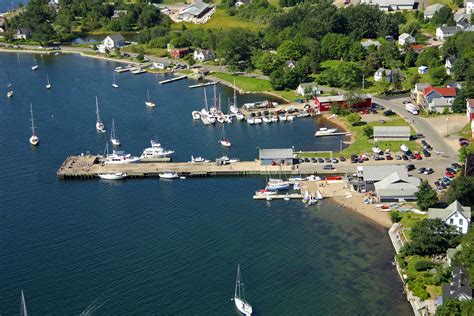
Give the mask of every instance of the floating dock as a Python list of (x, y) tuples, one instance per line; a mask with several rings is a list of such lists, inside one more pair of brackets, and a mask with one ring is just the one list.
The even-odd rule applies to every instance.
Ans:
[(219, 81), (213, 81), (215, 82), (210, 82), (204, 83), (193, 85), (187, 86), (192, 89), (193, 88), (199, 88), (212, 85), (219, 83)]
[(187, 77), (187, 75), (183, 75), (181, 76), (175, 77), (170, 79), (164, 80), (159, 82), (159, 84), (165, 84), (180, 80), (188, 78)]
[(338, 136), (347, 136), (352, 134), (349, 132), (334, 132), (336, 133), (325, 134), (319, 135), (315, 134), (315, 137), (321, 137)]
[(303, 197), (301, 194), (297, 193), (293, 193), (291, 194), (282, 194), (268, 195), (271, 198), (267, 198), (267, 195), (255, 195), (253, 197), (254, 200), (268, 200), (287, 199), (302, 199)]

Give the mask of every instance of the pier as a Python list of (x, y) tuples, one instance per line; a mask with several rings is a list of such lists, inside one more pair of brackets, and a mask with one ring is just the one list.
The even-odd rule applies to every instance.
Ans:
[(184, 75), (176, 77), (169, 79), (160, 81), (159, 84), (165, 84), (180, 80), (188, 78), (187, 77), (187, 75)]
[(191, 89), (195, 88), (199, 88), (208, 86), (213, 85), (219, 83), (219, 81), (214, 81), (212, 82), (202, 83), (188, 86), (188, 88), (192, 88)]

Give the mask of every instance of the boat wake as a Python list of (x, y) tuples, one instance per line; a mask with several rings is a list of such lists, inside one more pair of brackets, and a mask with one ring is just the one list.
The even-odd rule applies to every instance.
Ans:
[(97, 298), (83, 311), (80, 314), (80, 316), (88, 316), (92, 315), (99, 309), (108, 301), (106, 300), (101, 302), (101, 298)]

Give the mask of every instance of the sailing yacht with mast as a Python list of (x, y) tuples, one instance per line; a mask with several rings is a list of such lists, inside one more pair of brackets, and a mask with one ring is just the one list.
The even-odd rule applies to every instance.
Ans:
[(96, 95), (96, 129), (98, 132), (105, 133), (106, 131), (105, 126), (100, 119), (99, 108), (98, 102), (98, 98)]
[(234, 303), (238, 310), (246, 316), (251, 316), (253, 311), (251, 306), (243, 297), (244, 288), (243, 290), (243, 284), (241, 281), (240, 265), (238, 265), (234, 297)]
[(225, 124), (223, 124), (222, 127), (222, 137), (220, 138), (223, 138), (219, 141), (222, 146), (227, 147), (231, 147), (231, 142), (226, 138), (225, 133)]
[(121, 142), (120, 141), (116, 136), (115, 127), (114, 118), (112, 121), (111, 134), (111, 138), (110, 140), (113, 146), (120, 146)]
[(150, 100), (150, 96), (149, 89), (147, 89), (147, 101), (145, 102), (146, 106), (151, 107), (155, 107), (155, 103)]
[(14, 94), (12, 88), (12, 84), (8, 84), (7, 87), (8, 88), (7, 97), (9, 98), (13, 97)]
[(31, 127), (32, 131), (32, 135), (29, 140), (30, 144), (34, 146), (38, 145), (39, 141), (39, 139), (35, 132), (34, 120), (33, 115), (32, 105), (30, 102), (31, 123), (32, 125)]
[(237, 104), (236, 88), (235, 85), (235, 80), (234, 78), (233, 87), (233, 102), (231, 106), (229, 107), (229, 111), (234, 114), (238, 114), (239, 110)]
[(19, 316), (26, 316), (28, 315), (27, 311), (25, 298), (23, 290), (21, 292), (21, 300), (20, 311)]
[(36, 57), (34, 57), (34, 65), (31, 67), (32, 71), (36, 71), (39, 67), (38, 63), (37, 65)]
[(116, 74), (114, 70), (114, 77), (112, 86), (115, 88), (116, 88), (120, 87), (116, 84)]
[(48, 74), (47, 76), (47, 83), (45, 87), (47, 88), (45, 89), (50, 89), (51, 87), (51, 85)]

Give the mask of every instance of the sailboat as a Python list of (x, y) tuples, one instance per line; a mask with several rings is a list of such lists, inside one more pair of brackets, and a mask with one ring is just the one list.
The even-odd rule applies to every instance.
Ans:
[(36, 57), (34, 57), (34, 65), (31, 67), (32, 71), (36, 71), (39, 67), (38, 63), (37, 65)]
[(23, 290), (21, 292), (21, 300), (20, 311), (19, 316), (26, 316), (28, 315), (27, 311), (25, 298)]
[(116, 83), (116, 74), (114, 70), (114, 80), (112, 85), (114, 88), (118, 88), (119, 87)]
[(155, 107), (155, 103), (154, 103), (150, 100), (150, 96), (149, 89), (147, 89), (147, 101), (145, 102), (146, 106), (151, 107)]
[(225, 136), (225, 124), (223, 124), (222, 127), (222, 139), (219, 141), (222, 146), (227, 147), (231, 147), (231, 143)]
[(32, 135), (29, 140), (30, 144), (34, 146), (38, 145), (39, 141), (39, 139), (37, 135), (35, 133), (34, 119), (33, 116), (32, 104), (30, 103), (31, 122), (32, 126), (31, 127), (32, 131)]
[(238, 265), (236, 281), (235, 287), (234, 300), (235, 305), (240, 312), (247, 316), (251, 316), (253, 311), (251, 305), (244, 299), (242, 293), (243, 295), (244, 290), (243, 289), (243, 285), (241, 281), (240, 265)]
[(47, 83), (45, 87), (47, 88), (45, 89), (50, 89), (51, 87), (51, 85), (48, 74), (47, 76)]
[(7, 87), (8, 88), (7, 97), (9, 98), (13, 97), (14, 94), (12, 88), (12, 84), (8, 84)]
[(105, 133), (106, 131), (105, 126), (100, 119), (99, 111), (98, 98), (96, 95), (96, 118), (97, 116), (96, 125), (96, 129), (98, 132)]
[(229, 111), (234, 114), (237, 114), (239, 111), (237, 104), (236, 88), (235, 85), (235, 80), (234, 78), (233, 89), (233, 102), (231, 106), (229, 107)]
[(120, 141), (116, 136), (115, 130), (115, 126), (114, 119), (112, 121), (111, 134), (111, 138), (110, 140), (113, 146), (120, 146)]

